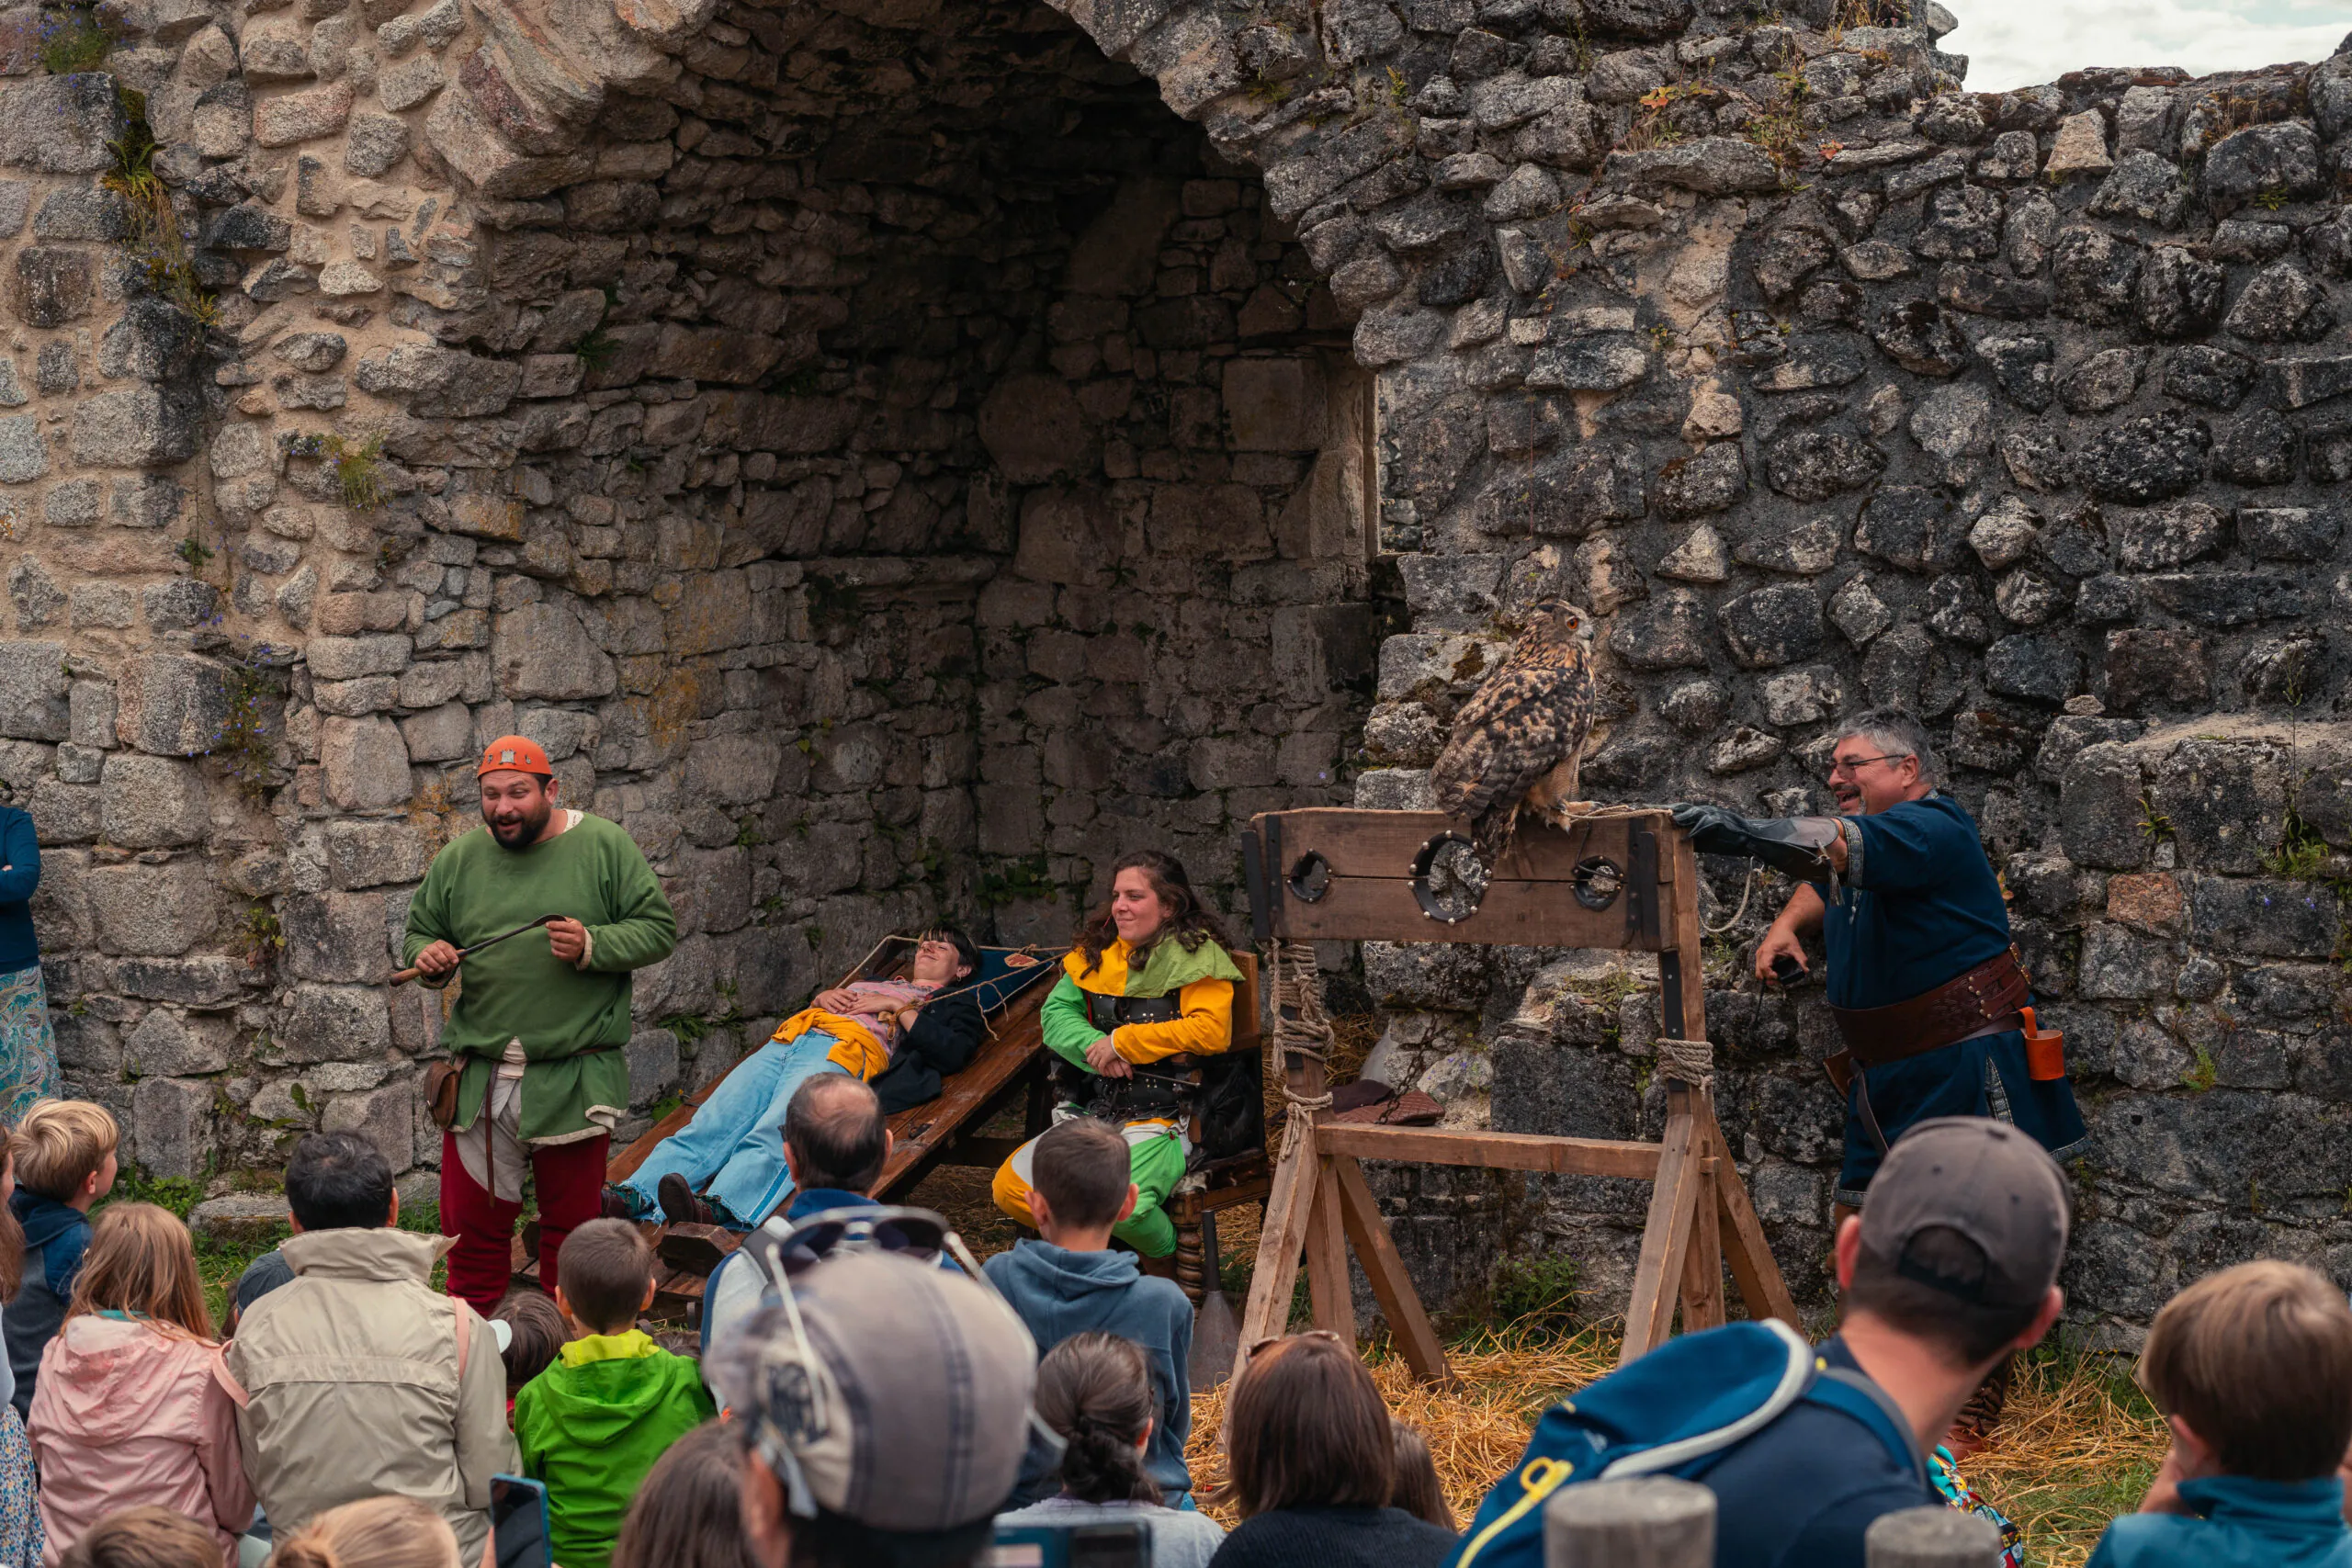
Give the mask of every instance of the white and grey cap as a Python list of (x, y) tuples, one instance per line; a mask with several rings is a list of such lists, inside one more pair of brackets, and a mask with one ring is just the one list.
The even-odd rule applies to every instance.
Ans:
[(818, 1507), (877, 1529), (910, 1532), (952, 1529), (989, 1517), (1012, 1491), (1027, 1445), (1037, 1359), (1035, 1342), (1007, 1304), (986, 1286), (952, 1272), (876, 1251), (825, 1261), (799, 1277), (786, 1305), (764, 1308), (714, 1349), (711, 1381), (756, 1450), (784, 1483), (792, 1512), (810, 1517)]

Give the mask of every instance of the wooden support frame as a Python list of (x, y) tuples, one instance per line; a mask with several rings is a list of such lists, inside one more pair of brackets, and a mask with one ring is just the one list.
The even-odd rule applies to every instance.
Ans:
[[(1718, 1124), (1708, 1083), (1688, 1081), (1665, 1061), (1668, 1117), (1659, 1143), (1337, 1123), (1295, 1110), (1272, 1181), (1239, 1348), (1282, 1330), (1302, 1261), (1307, 1269), (1315, 1324), (1353, 1338), (1354, 1320), (1344, 1262), (1352, 1249), (1410, 1367), (1428, 1382), (1449, 1378), (1443, 1352), (1360, 1168), (1366, 1159), (1650, 1180), (1652, 1188), (1620, 1362), (1641, 1356), (1673, 1332), (1717, 1326), (1726, 1321), (1725, 1265), (1748, 1313), (1803, 1325)], [(1466, 824), (1438, 813), (1316, 809), (1259, 815), (1242, 838), (1255, 935), (1260, 942), (1376, 940), (1610, 948), (1658, 953), (1662, 1036), (1698, 1043), (1704, 1037), (1704, 987), (1695, 853), (1663, 809), (1585, 818), (1565, 831), (1525, 820), (1471, 913), (1449, 920), (1430, 913), (1416, 891), (1416, 863), (1443, 834), (1467, 835)], [(1326, 1092), (1321, 1060), (1284, 1051), (1283, 1067), (1293, 1099), (1312, 1102)]]

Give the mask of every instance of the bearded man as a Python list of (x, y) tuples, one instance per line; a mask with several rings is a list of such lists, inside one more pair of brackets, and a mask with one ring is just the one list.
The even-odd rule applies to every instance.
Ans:
[[(441, 1161), (441, 1229), (455, 1239), (448, 1256), (448, 1289), (487, 1316), (507, 1289), (526, 1163), (535, 1180), (539, 1211), (541, 1284), (555, 1288), (561, 1244), (574, 1227), (598, 1216), (611, 1132), (627, 1110), (629, 1084), (624, 1049), (631, 1035), (631, 971), (667, 957), (676, 943), (676, 919), (641, 851), (618, 824), (558, 804), (559, 787), (543, 748), (513, 734), (491, 742), (478, 770), (483, 823), (437, 853), (409, 908), (402, 955), (426, 984), (444, 984), (463, 966), (460, 991), (442, 1030), (442, 1044), (464, 1065)], [(459, 950), (552, 915), (546, 925), (463, 956)]]

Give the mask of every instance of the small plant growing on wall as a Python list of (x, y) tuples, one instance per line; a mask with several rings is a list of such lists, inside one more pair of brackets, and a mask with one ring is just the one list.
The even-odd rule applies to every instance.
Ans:
[(114, 165), (101, 177), (101, 186), (126, 197), (127, 231), (118, 248), (143, 268), (148, 285), (155, 296), (189, 315), (200, 328), (209, 329), (220, 321), (218, 302), (198, 279), (168, 191), (153, 167), (156, 143), (147, 121), (144, 95), (118, 87), (117, 96), (128, 127), (123, 137), (109, 142)]
[(355, 444), (339, 434), (311, 433), (286, 438), (285, 449), (289, 457), (321, 461), (332, 476), (342, 504), (355, 513), (371, 512), (382, 506), (390, 496), (382, 462), (383, 437), (376, 433)]
[(64, 75), (92, 73), (100, 67), (117, 40), (113, 29), (94, 5), (75, 5), (43, 12), (40, 24), (40, 55), (44, 70), (51, 74)]
[[(228, 777), (246, 797), (259, 802), (276, 782), (275, 739), (269, 721), (271, 705), (285, 694), (283, 667), (291, 651), (240, 636), (234, 647), (222, 654), (228, 671), (224, 683), (225, 713), (207, 753), (220, 760)], [(256, 905), (254, 913), (268, 918), (273, 936), (277, 922), (265, 907)], [(249, 914), (246, 935), (253, 935)]]

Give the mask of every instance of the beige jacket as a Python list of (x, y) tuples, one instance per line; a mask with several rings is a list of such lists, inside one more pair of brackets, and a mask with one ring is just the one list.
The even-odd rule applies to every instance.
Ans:
[[(450, 1241), (382, 1227), (297, 1234), (282, 1248), (296, 1279), (254, 1303), (226, 1351), (226, 1371), (244, 1393), (238, 1424), (245, 1472), (278, 1539), (317, 1513), (344, 1503), (389, 1493), (413, 1496), (440, 1510), (457, 1533), (465, 1562), (479, 1561), (488, 1536), (492, 1476), (519, 1472), (517, 1450), (507, 1426), (503, 1365), (490, 1330), (470, 1306), (430, 1289), (429, 1274)], [(460, 1320), (467, 1343), (460, 1372)]]

